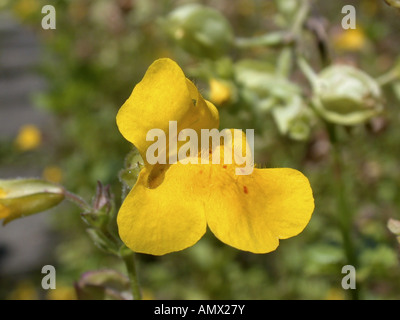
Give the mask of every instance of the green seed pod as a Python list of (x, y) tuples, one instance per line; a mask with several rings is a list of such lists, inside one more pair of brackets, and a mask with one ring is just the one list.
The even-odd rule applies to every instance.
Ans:
[(60, 203), (64, 198), (64, 190), (61, 186), (38, 179), (14, 179), (10, 180), (0, 180), (0, 219), (4, 219), (3, 225), (15, 219), (44, 211), (53, 207)]
[(324, 119), (330, 122), (343, 125), (356, 125), (367, 121), (378, 114), (383, 110), (383, 97), (381, 89), (377, 82), (367, 74), (360, 70), (350, 66), (340, 65), (335, 65), (327, 68), (318, 75), (313, 82), (313, 103), (316, 110)]
[(168, 15), (166, 23), (167, 30), (173, 39), (187, 52), (197, 56), (211, 58), (215, 59), (225, 54), (233, 42), (234, 36), (231, 26), (225, 17), (221, 13), (214, 9), (196, 4), (189, 4), (176, 9)]

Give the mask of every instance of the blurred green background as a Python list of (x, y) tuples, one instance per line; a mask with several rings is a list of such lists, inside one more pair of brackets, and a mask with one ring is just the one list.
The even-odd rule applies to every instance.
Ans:
[[(48, 0), (0, 0), (0, 178), (35, 176), (59, 183), (91, 202), (98, 181), (110, 184), (118, 205), (121, 197), (121, 183), (117, 177), (132, 146), (119, 133), (115, 123), (116, 113), (151, 63), (159, 57), (169, 57), (177, 61), (189, 78), (193, 79), (206, 99), (211, 99), (219, 108), (222, 127), (255, 128), (256, 162), (269, 167), (291, 167), (302, 171), (310, 180), (314, 193), (316, 208), (310, 223), (300, 235), (282, 242), (275, 252), (259, 255), (239, 251), (221, 243), (209, 232), (193, 248), (159, 257), (137, 254), (139, 276), (144, 298), (153, 299), (350, 299), (351, 292), (342, 288), (342, 267), (347, 264), (338, 218), (337, 181), (332, 165), (332, 148), (324, 123), (304, 112), (294, 130), (282, 130), (267, 98), (276, 91), (291, 97), (290, 88), (274, 83), (275, 70), (289, 68), (289, 79), (301, 92), (302, 102), (309, 104), (311, 87), (298, 68), (288, 66), (283, 47), (289, 40), (282, 36), (281, 30), (289, 30), (299, 10), (299, 1), (226, 0), (210, 1), (136, 0), (89, 0), (51, 1), (56, 10), (56, 30), (43, 30), (41, 9)], [(350, 235), (357, 258), (357, 283), (360, 299), (400, 299), (399, 243), (387, 227), (388, 219), (400, 219), (400, 147), (400, 80), (384, 87), (385, 109), (381, 115), (357, 126), (338, 128), (340, 151), (343, 161), (343, 177), (352, 213)], [(63, 204), (50, 211), (14, 221), (0, 229), (0, 299), (74, 299), (73, 285), (85, 271), (113, 268), (125, 272), (119, 260), (96, 249), (88, 237), (78, 209), (69, 204)], [(399, 55), (400, 13), (382, 0), (338, 1), (313, 1), (298, 49), (305, 52), (317, 72), (331, 63), (343, 63), (356, 66), (373, 77), (378, 77), (391, 69)], [(206, 21), (212, 14), (178, 27), (170, 13), (188, 3), (197, 3), (215, 9), (228, 23), (219, 35)], [(46, 291), (41, 288), (41, 266), (53, 264), (57, 271), (57, 289)], [(341, 26), (342, 6), (352, 4), (356, 9), (357, 29), (345, 31)], [(205, 39), (190, 35), (191, 29), (204, 26)], [(277, 35), (267, 43), (255, 44), (250, 41), (268, 35)]]

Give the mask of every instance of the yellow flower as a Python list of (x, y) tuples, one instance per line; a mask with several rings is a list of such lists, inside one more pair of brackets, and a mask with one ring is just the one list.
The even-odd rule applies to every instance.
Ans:
[[(296, 235), (302, 231), (310, 220), (314, 207), (312, 192), (307, 178), (298, 171), (286, 168), (274, 169), (254, 169), (250, 175), (237, 175), (235, 170), (239, 166), (235, 159), (232, 164), (198, 164), (178, 162), (173, 164), (150, 164), (146, 159), (146, 151), (153, 141), (146, 141), (146, 133), (156, 127), (168, 133), (169, 121), (177, 121), (178, 130), (189, 128), (200, 134), (201, 129), (211, 129), (219, 127), (219, 115), (214, 105), (204, 99), (191, 81), (187, 79), (178, 65), (170, 59), (159, 59), (150, 66), (141, 82), (136, 87), (117, 115), (117, 123), (120, 131), (127, 140), (134, 144), (144, 159), (144, 167), (140, 173), (137, 181), (120, 208), (117, 220), (121, 238), (128, 247), (134, 251), (156, 255), (182, 250), (195, 244), (206, 232), (207, 226), (222, 242), (239, 249), (256, 253), (266, 253), (276, 249), (280, 239), (285, 239)], [(234, 145), (247, 144), (244, 133), (239, 141), (231, 140), (216, 148), (209, 150), (209, 158), (218, 151), (223, 155), (226, 148), (236, 150)]]
[(224, 104), (230, 101), (232, 96), (232, 91), (228, 84), (219, 80), (213, 78), (209, 80), (210, 92), (210, 100), (214, 103), (219, 106)]
[(33, 150), (39, 147), (41, 143), (41, 133), (39, 129), (35, 126), (33, 125), (26, 125), (22, 126), (16, 138), (15, 143), (17, 148), (22, 151), (26, 151)]
[(35, 287), (32, 282), (27, 280), (22, 280), (24, 281), (19, 282), (16, 286), (7, 297), (7, 300), (38, 300), (39, 296), (37, 292)]
[(61, 182), (63, 179), (63, 173), (61, 169), (57, 166), (47, 166), (43, 171), (42, 175), (44, 179), (50, 182), (57, 183), (61, 183)]
[(344, 300), (345, 298), (344, 290), (342, 289), (336, 288), (332, 288), (330, 289), (329, 289), (326, 295), (325, 300)]
[(40, 5), (37, 0), (19, 0), (14, 3), (13, 6), (14, 13), (21, 19), (25, 19), (33, 15), (33, 14), (40, 13), (40, 9), (42, 9), (38, 6)]
[(59, 286), (57, 283), (57, 288), (55, 289), (49, 290), (47, 294), (47, 300), (77, 300), (77, 299), (74, 287), (64, 286)]
[(352, 29), (344, 30), (334, 38), (334, 44), (336, 49), (346, 51), (358, 51), (362, 49), (366, 44), (367, 40), (364, 32), (361, 27), (357, 26), (357, 28), (356, 29)]

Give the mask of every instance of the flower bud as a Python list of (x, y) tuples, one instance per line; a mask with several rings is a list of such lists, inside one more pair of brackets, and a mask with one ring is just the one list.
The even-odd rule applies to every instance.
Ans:
[(84, 212), (81, 215), (84, 220), (89, 226), (102, 229), (107, 227), (114, 213), (113, 196), (110, 191), (110, 185), (103, 186), (98, 180), (96, 192), (91, 209)]
[(316, 110), (323, 118), (330, 122), (343, 125), (355, 125), (365, 122), (380, 113), (383, 109), (383, 97), (381, 89), (377, 82), (367, 74), (360, 70), (350, 66), (338, 65), (334, 65), (322, 71), (316, 78), (313, 84), (314, 90), (313, 99), (313, 103)]
[(10, 180), (0, 180), (0, 219), (4, 219), (3, 225), (15, 219), (50, 209), (60, 203), (64, 198), (64, 190), (61, 186), (37, 179), (14, 179)]
[(177, 44), (189, 53), (202, 57), (217, 58), (223, 55), (229, 48), (233, 42), (233, 32), (231, 26), (225, 17), (221, 13), (214, 9), (196, 4), (189, 4), (178, 8), (169, 14), (166, 22), (168, 31)]
[(129, 278), (122, 274), (114, 270), (108, 269), (103, 270), (93, 271), (86, 272), (82, 275), (77, 283), (75, 283), (75, 289), (79, 300), (132, 300), (132, 295), (130, 292), (130, 285)]

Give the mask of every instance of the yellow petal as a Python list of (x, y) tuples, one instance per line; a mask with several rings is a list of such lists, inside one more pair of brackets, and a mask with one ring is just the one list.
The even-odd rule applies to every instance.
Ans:
[(10, 210), (6, 207), (1, 204), (0, 205), (0, 219), (2, 219), (8, 217), (10, 213)]
[(205, 205), (208, 225), (213, 233), (223, 242), (236, 248), (255, 253), (265, 253), (275, 250), (279, 243), (279, 239), (285, 239), (299, 234), (305, 227), (309, 221), (314, 208), (314, 202), (310, 185), (307, 178), (297, 170), (284, 168), (276, 169), (254, 169), (251, 175), (235, 176), (233, 168), (225, 166), (225, 173), (222, 168), (214, 165), (212, 175), (209, 197)]
[[(235, 174), (246, 175), (252, 172), (254, 164), (253, 156), (252, 152), (253, 152), (252, 148), (249, 144), (246, 135), (242, 130), (238, 129), (225, 129), (221, 132), (226, 132), (228, 138), (223, 141), (219, 147), (213, 149), (213, 154), (216, 153), (220, 155), (220, 163), (226, 163), (233, 164), (237, 167), (235, 170)], [(225, 159), (225, 151), (229, 150), (228, 156), (232, 155), (232, 159)]]
[[(6, 218), (10, 213), (10, 210), (6, 207), (0, 203), (0, 219)], [(0, 188), (0, 199), (6, 196), (7, 194), (4, 189)]]
[(180, 251), (195, 244), (204, 234), (206, 230), (206, 222), (204, 210), (204, 197), (202, 193), (205, 186), (193, 180), (201, 169), (201, 166), (177, 164), (160, 166), (146, 167), (141, 171), (137, 183), (128, 195), (122, 205), (118, 214), (117, 220), (120, 236), (123, 242), (133, 251), (155, 255), (161, 255), (175, 251)]
[(310, 220), (314, 207), (312, 192), (307, 178), (298, 171), (291, 169), (255, 169), (251, 175), (237, 177), (234, 165), (197, 164), (184, 164), (178, 163), (168, 166), (162, 166), (161, 172), (151, 172), (146, 168), (142, 171), (138, 182), (124, 202), (118, 215), (118, 225), (121, 238), (133, 251), (158, 255), (181, 250), (193, 245), (201, 238), (205, 231), (207, 222), (212, 232), (223, 242), (238, 249), (258, 253), (265, 253), (275, 250), (279, 243), (279, 239), (285, 239), (296, 235), (302, 231)]
[(0, 188), (0, 198), (2, 198), (6, 197), (7, 193), (3, 188)]
[(126, 101), (117, 114), (117, 124), (122, 135), (129, 141), (134, 144), (145, 160), (146, 149), (154, 142), (152, 141), (146, 141), (146, 136), (149, 131), (154, 128), (163, 130), (166, 134), (168, 140), (169, 121), (177, 121), (178, 134), (183, 128), (192, 128), (198, 130), (201, 128), (213, 128), (218, 127), (219, 123), (218, 113), (215, 107), (210, 103), (205, 101), (200, 94), (195, 86), (187, 79), (179, 66), (173, 61), (167, 58), (163, 58), (155, 61), (148, 69), (143, 79), (136, 85), (127, 101)]
[(354, 29), (343, 30), (340, 34), (335, 37), (333, 42), (335, 47), (340, 50), (349, 51), (358, 51), (362, 49), (365, 45), (367, 41), (367, 39), (364, 32), (360, 26), (356, 26), (358, 28)]

